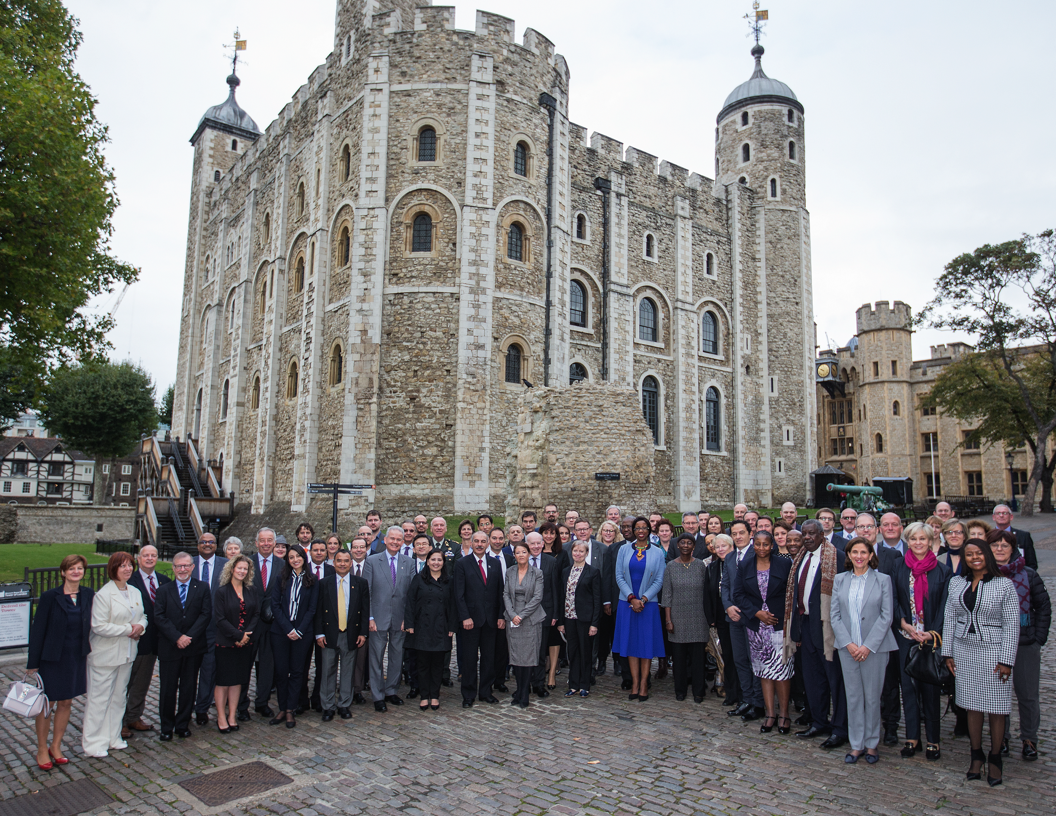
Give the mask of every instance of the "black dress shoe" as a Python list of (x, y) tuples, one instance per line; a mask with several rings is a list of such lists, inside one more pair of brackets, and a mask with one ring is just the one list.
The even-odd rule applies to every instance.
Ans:
[(191, 736), (192, 732), (188, 729), (182, 729), (175, 731), (176, 735), (180, 738), (187, 738)]
[(354, 705), (361, 705), (365, 704), (366, 700), (362, 694), (358, 692), (353, 695), (352, 701)]
[(329, 722), (333, 720), (335, 715), (335, 711), (331, 710), (327, 710), (322, 713), (322, 722)]
[(346, 707), (337, 707), (337, 713), (341, 718), (346, 720), (352, 718), (352, 714), (350, 708)]
[(163, 742), (167, 742), (172, 741), (174, 735), (170, 732), (166, 733), (167, 732), (162, 732), (159, 736), (159, 740)]
[(723, 700), (722, 705), (724, 707), (729, 707), (731, 706), (736, 707), (741, 705), (741, 701), (732, 697), (728, 697)]
[(492, 695), (487, 695), (489, 696), (484, 696), (480, 697), (480, 701), (491, 704), (495, 704), (499, 702), (497, 698)]
[(463, 700), (462, 705), (463, 708), (466, 709), (470, 708), (474, 705), (472, 700)]
[(311, 704), (311, 710), (317, 712), (321, 712), (323, 711), (322, 707), (321, 702), (313, 700)]
[(270, 717), (274, 716), (274, 711), (267, 705), (255, 707), (255, 711), (262, 716), (271, 718)]
[(550, 696), (550, 692), (542, 686), (538, 686), (531, 690), (540, 698), (545, 698)]
[(742, 721), (748, 722), (760, 719), (765, 713), (765, 709), (761, 707), (751, 706), (748, 711), (741, 716)]
[(727, 712), (728, 717), (742, 716), (753, 708), (750, 703), (742, 703), (735, 708)]
[(1038, 758), (1038, 752), (1036, 747), (1033, 742), (1026, 741), (1023, 743), (1022, 756), (1025, 761), (1036, 761)]
[(238, 711), (236, 717), (237, 721), (242, 722), (246, 722), (251, 720), (251, 717), (248, 711)]
[(625, 691), (632, 689), (633, 682), (630, 680), (623, 680), (621, 684), (621, 689)]
[(375, 701), (374, 706), (376, 712), (386, 712), (387, 710), (386, 702), (384, 701)]
[(600, 661), (597, 666), (596, 675), (601, 676), (605, 675), (606, 671), (606, 661)]
[(687, 698), (685, 693), (680, 693), (682, 694), (676, 694), (676, 701), (683, 701)]
[(896, 745), (899, 741), (897, 729), (893, 729), (889, 730), (885, 730), (883, 740), (884, 745)]
[(420, 693), (418, 687), (413, 687), (409, 689), (405, 699), (414, 699), (418, 698)]
[(704, 700), (704, 697), (695, 695), (693, 699), (694, 699), (694, 702), (698, 704), (702, 704)]
[(831, 734), (831, 730), (826, 728), (820, 728), (814, 725), (812, 725), (805, 730), (796, 732), (796, 737), (804, 739), (809, 739), (825, 735)]
[(837, 748), (846, 744), (848, 741), (847, 737), (832, 734), (825, 741), (821, 743), (821, 747), (828, 750)]
[(207, 713), (197, 713), (195, 717), (196, 724), (201, 725), (206, 725), (209, 721)]
[(504, 693), (508, 693), (509, 689), (504, 683), (493, 684), (493, 689)]
[(397, 695), (390, 695), (385, 697), (385, 702), (386, 702), (395, 706), (402, 706), (404, 703), (402, 699)]
[(1002, 746), (1000, 753), (1001, 757), (1006, 757), (1010, 755), (1009, 744), (1009, 738), (1005, 737), (1003, 741)]
[(807, 714), (803, 714), (793, 721), (797, 725), (810, 726), (813, 721), (811, 717)]

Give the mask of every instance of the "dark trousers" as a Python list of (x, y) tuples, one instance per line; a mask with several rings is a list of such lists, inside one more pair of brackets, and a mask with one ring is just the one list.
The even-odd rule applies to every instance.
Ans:
[(146, 697), (152, 681), (156, 658), (155, 654), (138, 654), (133, 663), (128, 685), (126, 705), (123, 722), (129, 725), (141, 719), (145, 706)]
[(421, 651), (415, 650), (417, 675), (414, 681), (419, 688), (422, 700), (438, 699), (440, 691), (444, 664), (449, 652)]
[[(885, 731), (896, 731), (900, 722), (902, 710), (900, 695), (900, 689), (904, 687), (904, 682), (901, 677), (902, 673), (900, 667), (904, 661), (901, 643), (906, 640), (899, 634), (895, 634), (896, 639), (899, 643), (898, 651), (890, 652), (886, 670), (881, 698), (881, 719)], [(907, 729), (909, 727), (907, 718)]]
[(593, 649), (598, 637), (589, 635), (590, 621), (568, 620), (565, 624), (565, 634), (568, 650), (568, 660), (569, 664), (568, 683), (570, 689), (580, 691), (585, 690), (589, 691), (593, 665)]
[(491, 695), (495, 676), (495, 660), (497, 627), (485, 625), (468, 630), (462, 629), (458, 634), (458, 653), (462, 674), (461, 688), (463, 701), (473, 701), (478, 693), (478, 656), (479, 658), (479, 693), (482, 698)]
[[(826, 660), (823, 643), (815, 642), (809, 619), (804, 617), (802, 623), (802, 644), (803, 656), (802, 660), (804, 679), (814, 725), (819, 728), (831, 728), (834, 735), (844, 737), (848, 735), (846, 701), (842, 681), (842, 673), (837, 655), (833, 654), (833, 660)], [(831, 721), (829, 715), (831, 701), (832, 714)]]
[(672, 642), (670, 644), (673, 660), (673, 673), (674, 687), (676, 695), (686, 695), (691, 677), (694, 697), (704, 697), (706, 689), (705, 666), (705, 642), (682, 643)]
[(791, 683), (791, 691), (790, 696), (793, 701), (800, 705), (810, 719), (810, 710), (803, 678), (802, 659), (802, 650), (797, 650), (794, 656), (793, 667), (793, 675)]
[(353, 692), (361, 694), (369, 677), (367, 667), (368, 649), (365, 644), (364, 646), (356, 650), (353, 673)]
[(905, 661), (914, 642), (900, 636), (896, 638), (899, 651), (891, 653), (891, 661), (899, 673), (905, 717), (906, 740), (920, 740), (922, 714), (925, 726), (926, 742), (934, 744), (939, 744), (941, 719), (940, 706), (941, 690), (940, 686), (915, 681), (904, 671)]
[(287, 636), (271, 632), (277, 694), (277, 704), (280, 711), (293, 711), (298, 707), (299, 695), (304, 677), (304, 669), (307, 659), (311, 657), (314, 640), (303, 638), (292, 642)]
[(735, 623), (729, 626), (733, 657), (741, 689), (741, 702), (750, 704), (759, 708), (763, 708), (763, 701), (760, 680), (754, 674), (752, 667), (746, 627)]
[[(506, 676), (509, 665), (509, 654), (506, 629), (495, 629), (495, 636), (493, 685), (499, 685), (505, 683)], [(481, 689), (490, 690), (491, 686), (485, 687), (482, 682)]]
[(729, 624), (723, 621), (715, 625), (720, 644), (723, 662), (723, 683), (726, 699), (740, 701), (742, 693), (738, 674), (735, 663)]
[[(260, 709), (268, 706), (272, 690), (274, 686), (274, 666), (270, 634), (255, 640), (252, 645), (256, 670), (256, 686), (254, 702), (254, 707)], [(238, 707), (238, 712), (248, 712), (250, 705), (249, 683), (241, 687), (240, 697)]]
[(404, 672), (408, 685), (412, 688), (418, 687), (418, 678), (419, 674), (418, 665), (418, 651), (410, 648), (405, 648), (404, 653)]
[(522, 704), (528, 704), (530, 696), (530, 682), (531, 672), (534, 667), (526, 666), (513, 666), (513, 673), (517, 685), (512, 697), (513, 701)]
[(171, 734), (176, 730), (188, 730), (196, 698), (199, 672), (204, 655), (199, 654), (175, 660), (160, 660), (159, 675), (159, 708), (160, 730), (162, 734)]
[[(309, 650), (305, 656), (301, 687), (299, 693), (299, 699), (300, 707), (307, 708), (320, 705), (322, 650), (313, 640), (313, 648)], [(311, 676), (311, 665), (313, 657), (315, 666), (314, 677), (314, 687), (309, 693), (309, 680)]]

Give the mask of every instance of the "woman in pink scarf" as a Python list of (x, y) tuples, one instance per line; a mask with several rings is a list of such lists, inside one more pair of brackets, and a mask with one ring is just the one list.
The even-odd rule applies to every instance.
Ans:
[(939, 741), (940, 729), (940, 687), (918, 682), (905, 673), (904, 668), (910, 649), (918, 643), (930, 643), (933, 639), (931, 632), (942, 632), (947, 586), (951, 573), (948, 567), (939, 562), (933, 550), (936, 533), (933, 527), (920, 522), (907, 525), (903, 534), (908, 546), (904, 561), (900, 563), (893, 577), (896, 597), (895, 614), (906, 738), (901, 754), (908, 759), (920, 752), (921, 720), (923, 716), (927, 741), (925, 758), (938, 761), (940, 755)]

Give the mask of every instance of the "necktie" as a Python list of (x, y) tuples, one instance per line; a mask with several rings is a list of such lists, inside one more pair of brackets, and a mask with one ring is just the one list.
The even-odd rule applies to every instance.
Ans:
[(339, 631), (344, 632), (347, 626), (347, 598), (344, 578), (339, 580), (338, 605), (338, 625)]
[(486, 586), (487, 583), (486, 569), (483, 558), (477, 562), (478, 563), (483, 580)]
[(155, 577), (152, 572), (149, 578), (148, 590), (152, 604), (156, 601), (156, 590)]
[(533, 565), (537, 570), (539, 567), (539, 563), (538, 556), (534, 557), (533, 556), (532, 562), (533, 560)]
[(202, 580), (205, 584), (210, 585), (210, 562), (203, 560), (202, 565)]
[(181, 603), (181, 607), (185, 607), (187, 596), (187, 592), (188, 584), (180, 582), (179, 585), (179, 590)]
[(396, 583), (396, 557), (390, 557), (390, 566), (393, 586), (395, 587)]
[(807, 578), (810, 567), (812, 553), (808, 552), (804, 560), (803, 566), (801, 570), (798, 585), (798, 610), (800, 615), (806, 615), (806, 609), (804, 603), (804, 596)]
[(416, 562), (417, 567), (416, 572), (419, 573), (421, 572), (424, 565), (424, 561), (418, 560)]
[(263, 558), (261, 562), (261, 569), (260, 567), (262, 585), (266, 590), (268, 581), (268, 558)]
[(741, 561), (744, 551), (743, 549), (737, 551), (737, 563), (739, 564)]
[(357, 577), (361, 576), (361, 564), (357, 564), (356, 567), (356, 571), (355, 573)]
[(322, 565), (316, 565), (315, 571), (316, 579), (321, 581), (322, 577)]

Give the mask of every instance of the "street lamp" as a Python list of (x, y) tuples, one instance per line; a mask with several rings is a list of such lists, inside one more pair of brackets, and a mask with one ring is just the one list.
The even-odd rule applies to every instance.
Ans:
[(1005, 454), (1005, 460), (1009, 471), (1010, 483), (1010, 503), (1014, 512), (1018, 509), (1016, 505), (1013, 474), (1014, 455), (1012, 451), (1008, 450)]

